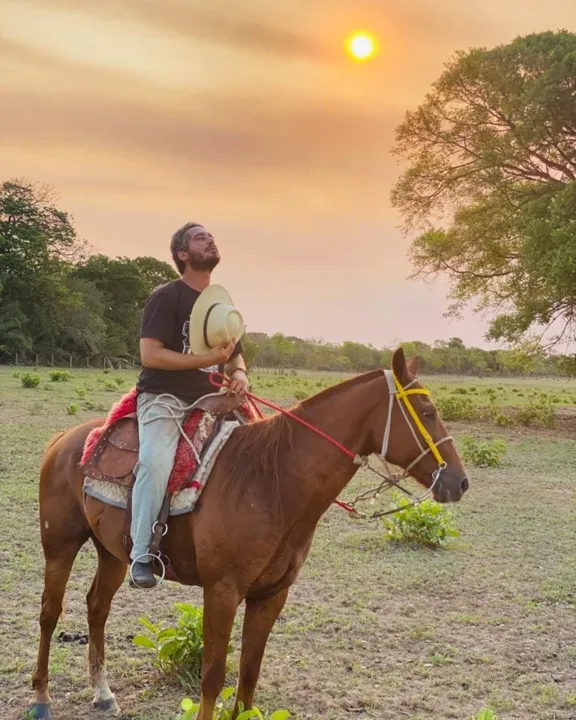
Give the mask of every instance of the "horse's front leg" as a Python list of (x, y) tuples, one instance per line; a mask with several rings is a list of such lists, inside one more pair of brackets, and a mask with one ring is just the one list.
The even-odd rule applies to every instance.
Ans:
[(225, 679), (227, 654), (233, 622), (241, 599), (236, 589), (223, 584), (204, 589), (204, 609), (203, 624), (204, 646), (202, 669), (201, 692), (200, 708), (196, 720), (212, 720), (216, 701), (222, 689)]
[(286, 601), (289, 590), (285, 589), (270, 598), (255, 600), (246, 599), (246, 608), (243, 627), (240, 669), (235, 708), (233, 718), (237, 717), (239, 710), (239, 703), (243, 703), (243, 710), (247, 710), (253, 707), (255, 691), (259, 676), (261, 664), (269, 635)]

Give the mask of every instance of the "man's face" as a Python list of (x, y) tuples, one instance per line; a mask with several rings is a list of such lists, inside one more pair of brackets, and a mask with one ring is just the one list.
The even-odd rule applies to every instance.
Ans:
[(220, 256), (212, 235), (205, 230), (201, 230), (193, 228), (187, 233), (188, 249), (179, 253), (179, 257), (191, 267), (194, 271), (210, 271), (214, 269), (220, 261)]

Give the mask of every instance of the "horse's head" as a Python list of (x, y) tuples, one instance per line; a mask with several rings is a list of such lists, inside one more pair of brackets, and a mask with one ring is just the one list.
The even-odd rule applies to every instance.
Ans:
[(417, 359), (407, 362), (401, 347), (393, 355), (391, 371), (386, 371), (390, 400), (376, 422), (375, 443), (383, 442), (378, 449), (382, 459), (401, 467), (423, 485), (431, 490), (435, 500), (442, 503), (460, 501), (469, 484), (463, 464), (459, 457), (452, 438), (448, 436), (441, 418), (427, 392), (416, 380)]

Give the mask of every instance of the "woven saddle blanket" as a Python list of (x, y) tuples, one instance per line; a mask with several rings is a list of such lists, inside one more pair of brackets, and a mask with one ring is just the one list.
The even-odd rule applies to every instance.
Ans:
[[(183, 432), (179, 440), (167, 491), (170, 496), (170, 515), (184, 514), (193, 510), (208, 479), (216, 459), (236, 427), (256, 419), (252, 408), (238, 396), (231, 396), (224, 393), (215, 393), (203, 397), (188, 410), (180, 421)], [(135, 479), (134, 473), (138, 459), (139, 439), (136, 405), (137, 394), (133, 387), (111, 410), (104, 424), (100, 427), (93, 429), (86, 439), (80, 466), (84, 476), (84, 493), (118, 508), (128, 509), (131, 490)]]

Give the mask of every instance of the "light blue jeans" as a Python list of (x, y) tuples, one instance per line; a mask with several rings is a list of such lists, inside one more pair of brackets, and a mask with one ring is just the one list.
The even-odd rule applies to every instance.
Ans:
[[(186, 405), (174, 396), (140, 393), (137, 400), (137, 415), (139, 427), (139, 456), (135, 471), (135, 480), (132, 493), (131, 537), (133, 542), (131, 557), (132, 561), (147, 552), (151, 541), (152, 527), (158, 517), (164, 498), (172, 469), (180, 435), (176, 422), (171, 417), (166, 417), (170, 412), (167, 408), (154, 403), (158, 397), (163, 405), (167, 403), (177, 412)], [(141, 557), (140, 562), (150, 562), (152, 557)]]

